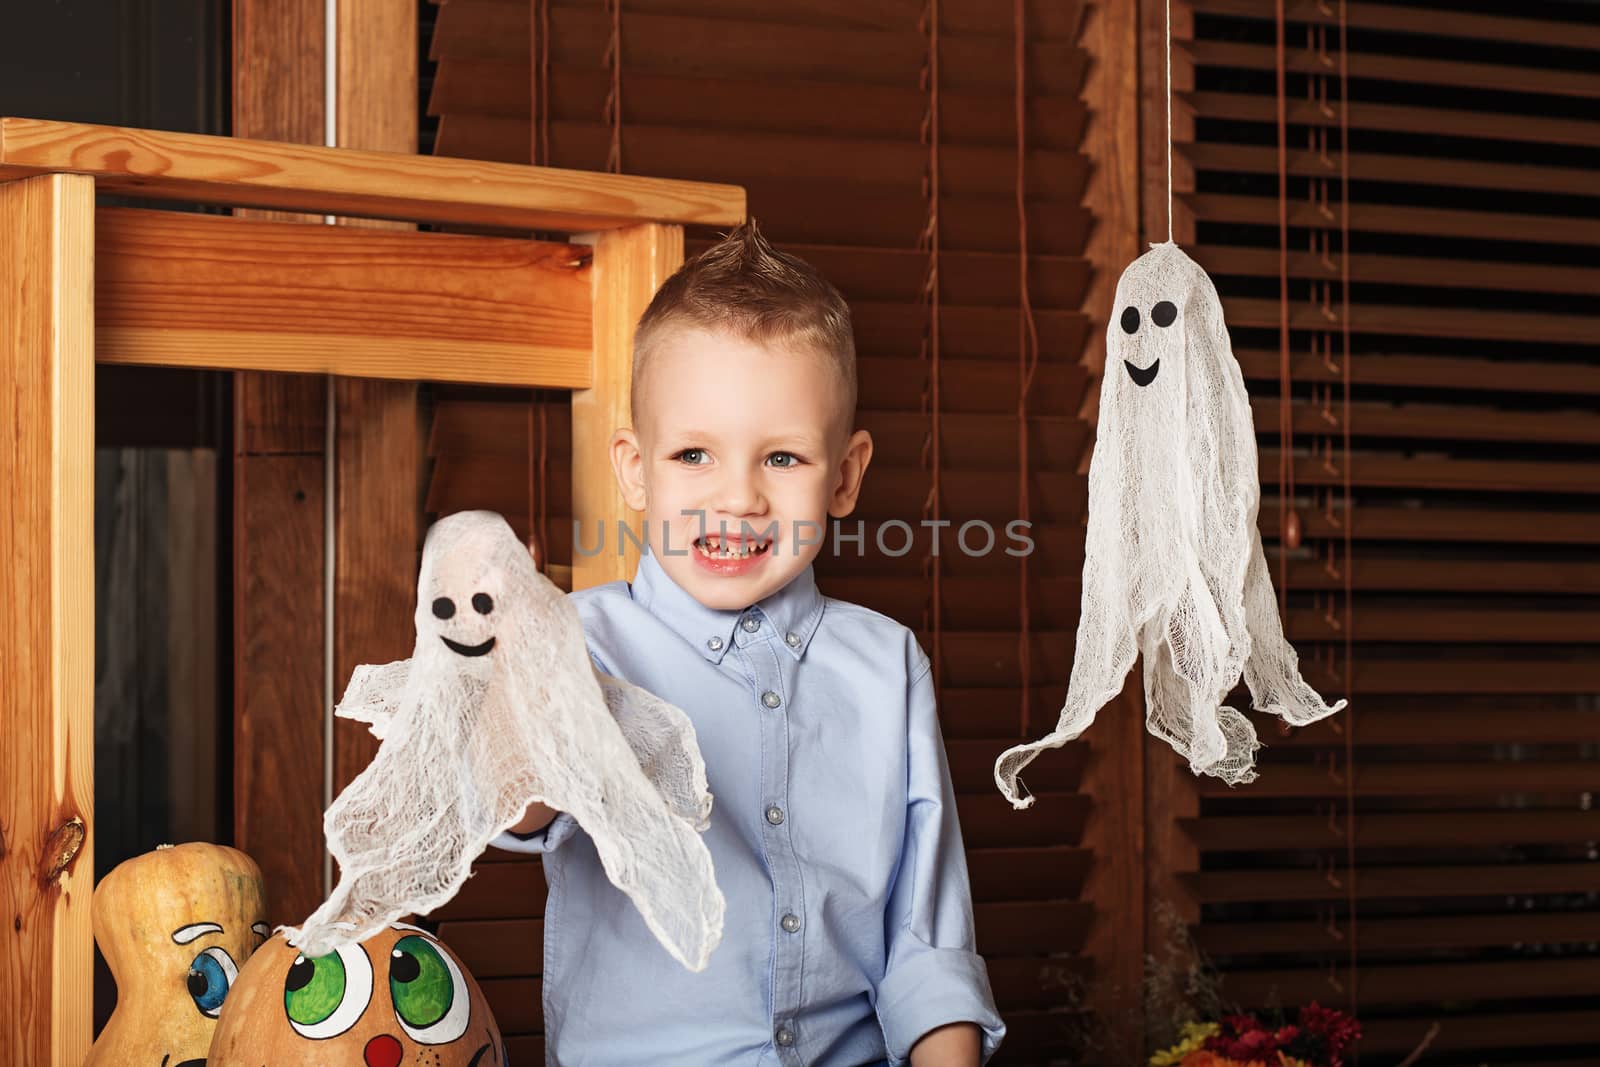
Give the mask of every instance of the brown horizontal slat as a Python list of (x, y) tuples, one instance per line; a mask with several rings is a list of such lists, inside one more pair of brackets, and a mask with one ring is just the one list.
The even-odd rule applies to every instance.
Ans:
[[(1351, 565), (1351, 583), (1359, 592), (1452, 592), (1541, 593), (1563, 595), (1600, 595), (1600, 563), (1587, 563), (1564, 560), (1517, 560), (1495, 557), (1452, 559), (1384, 559), (1365, 554), (1356, 556)], [(1345, 577), (1319, 562), (1294, 562), (1290, 564), (1288, 585), (1292, 589), (1342, 590)]]
[(1085, 908), (1073, 909), (1071, 905), (1082, 892), (1083, 884), (1092, 856), (1088, 850), (1064, 847), (1041, 849), (968, 848), (967, 858), (972, 894), (975, 902), (1026, 902), (1051, 901), (1075, 914), (1083, 914)]
[[(1366, 129), (1427, 135), (1593, 147), (1600, 145), (1600, 123), (1535, 116), (1408, 106), (1353, 103), (1349, 110), (1349, 127), (1353, 130)], [(1231, 93), (1179, 91), (1176, 95), (1200, 117), (1274, 124), (1277, 118), (1276, 102), (1273, 96)], [(1337, 128), (1341, 124), (1337, 103), (1325, 104), (1293, 96), (1286, 105), (1288, 124)]]
[[(1013, 633), (990, 633), (944, 629), (942, 636), (941, 682), (948, 685), (977, 686), (998, 681), (1010, 682), (1021, 677), (1017, 636)], [(1032, 663), (1032, 683), (1037, 684), (1064, 684), (1070, 669), (1073, 631), (1034, 631), (1031, 635)], [(931, 635), (919, 631), (918, 637), (925, 649), (933, 649)]]
[[(1536, 44), (1565, 49), (1600, 49), (1600, 29), (1580, 21), (1486, 15), (1464, 10), (1450, 10), (1447, 22), (1441, 19), (1436, 9), (1377, 3), (1348, 3), (1341, 11), (1316, 0), (1287, 0), (1284, 7), (1286, 21), (1324, 26), (1339, 26), (1341, 14), (1350, 28), (1387, 31), (1434, 37), (1451, 37), (1503, 43)], [(1192, 0), (1191, 9), (1197, 14), (1220, 14), (1268, 20), (1275, 18), (1272, 0)]]
[[(1600, 691), (1600, 663), (1593, 656), (1579, 659), (1531, 655), (1512, 659), (1497, 655), (1468, 659), (1436, 657), (1424, 659), (1388, 660), (1356, 659), (1354, 676), (1357, 694), (1427, 694), (1431, 695), (1508, 693), (1587, 694)], [(1325, 693), (1333, 683), (1314, 667), (1307, 670), (1308, 681), (1315, 674), (1315, 684)]]
[(92, 175), (99, 190), (135, 197), (427, 222), (474, 224), (572, 232), (613, 228), (642, 221), (731, 226), (745, 219), (744, 191), (733, 186), (446, 159), (432, 157), (16, 118), (0, 118), (0, 178), (54, 171)]
[[(1530, 492), (1600, 494), (1600, 478), (1596, 478), (1594, 463), (1407, 458), (1384, 454), (1359, 453), (1352, 456), (1350, 479), (1355, 486), (1370, 488), (1469, 490), (1488, 492)], [(1343, 484), (1343, 473), (1327, 468), (1321, 459), (1306, 457), (1295, 461), (1295, 481), (1301, 486)], [(1277, 449), (1263, 448), (1259, 458), (1263, 477), (1275, 479)]]
[[(1362, 1004), (1371, 1007), (1390, 1004), (1592, 996), (1600, 992), (1600, 959), (1533, 959), (1507, 961), (1402, 965), (1360, 964), (1359, 985)], [(1223, 994), (1252, 1009), (1274, 1004), (1297, 1004), (1320, 998), (1326, 1000), (1333, 996), (1328, 967), (1319, 968), (1229, 972), (1222, 985)], [(1335, 965), (1342, 980), (1345, 968)], [(1535, 1042), (1544, 1043), (1534, 1035), (1528, 1035)]]
[(541, 1007), (542, 983), (538, 978), (498, 978), (479, 981), (502, 1035), (537, 1033), (542, 1030), (543, 1023)]
[[(912, 249), (881, 249), (788, 243), (784, 249), (812, 263), (851, 301), (917, 303), (927, 279), (928, 254)], [(940, 295), (945, 307), (963, 304), (1002, 308), (1015, 317), (1019, 299), (1018, 254), (1010, 253), (940, 251), (939, 266)], [(1042, 255), (1030, 247), (1029, 264), (1029, 295), (1034, 308), (1080, 309), (1093, 273), (1087, 260), (1080, 256)], [(687, 242), (690, 253), (704, 246), (700, 242)]]
[[(1349, 209), (1350, 230), (1422, 236), (1464, 237), (1482, 240), (1535, 241), (1575, 245), (1600, 244), (1600, 220), (1571, 217), (1352, 203)], [(1201, 220), (1267, 225), (1276, 224), (1278, 206), (1275, 198), (1199, 193), (1174, 194)], [(1338, 216), (1315, 204), (1297, 200), (1288, 203), (1288, 223), (1290, 227), (1338, 228)]]
[[(1419, 55), (1398, 56), (1356, 50), (1348, 53), (1344, 62), (1348, 77), (1433, 86), (1572, 97), (1580, 99), (1600, 98), (1600, 79), (1591, 71), (1564, 70), (1556, 67), (1477, 63), (1432, 59)], [(1173, 40), (1174, 50), (1190, 58), (1198, 66), (1225, 67), (1262, 71), (1277, 70), (1277, 52), (1273, 46), (1231, 41), (1199, 40)], [(1290, 73), (1329, 75), (1327, 54), (1291, 44), (1284, 51), (1284, 69)]]
[[(1600, 397), (1600, 366), (1582, 363), (1556, 363), (1525, 359), (1502, 359), (1388, 354), (1352, 356), (1349, 380), (1356, 385), (1407, 386), (1433, 389), (1508, 393), (1559, 394), (1589, 397)], [(1294, 382), (1334, 383), (1343, 381), (1343, 367), (1336, 361), (1331, 364), (1317, 356), (1291, 354), (1291, 377)], [(1247, 379), (1277, 381), (1279, 373), (1279, 353), (1237, 348), (1235, 354)]]
[[(1600, 411), (1512, 411), (1482, 407), (1433, 404), (1385, 404), (1357, 402), (1349, 406), (1349, 424), (1352, 437), (1390, 437), (1469, 441), (1519, 442), (1553, 444), (1600, 444)], [(1339, 434), (1344, 423), (1344, 408), (1334, 401), (1326, 413), (1319, 404), (1296, 401), (1291, 406), (1295, 434)], [(1252, 401), (1257, 433), (1277, 434), (1280, 403), (1276, 398), (1259, 398)]]
[[(622, 132), (623, 153), (631, 172), (698, 181), (714, 174), (718, 180), (737, 184), (778, 179), (802, 172), (824, 198), (837, 186), (874, 185), (915, 190), (927, 165), (927, 148), (914, 141), (898, 142), (870, 141), (833, 136), (629, 125)], [(955, 199), (1014, 196), (1016, 177), (1015, 148), (958, 145), (940, 146), (941, 193)], [(1088, 168), (1085, 160), (1075, 152), (1034, 151), (1029, 157), (1030, 202), (1053, 200), (1077, 204)], [(550, 134), (553, 160), (603, 160), (610, 146), (611, 129), (596, 122), (551, 122)]]
[[(1554, 944), (1600, 941), (1600, 912), (1531, 913), (1518, 911), (1509, 913), (1360, 919), (1358, 931), (1364, 950), (1370, 953), (1401, 953), (1427, 949), (1474, 948), (1528, 944)], [(1348, 930), (1341, 924), (1310, 922), (1231, 922), (1201, 924), (1191, 933), (1201, 950), (1216, 954), (1239, 955), (1270, 953), (1336, 952), (1347, 947)], [(1370, 965), (1383, 966), (1380, 960), (1372, 960)]]
[[(1592, 193), (1592, 174), (1582, 169), (1419, 156), (1401, 156), (1352, 152), (1347, 159), (1351, 181), (1390, 181), (1402, 173), (1409, 185), (1485, 189), (1515, 193), (1528, 192), (1583, 196)], [(1544, 273), (1559, 291), (1591, 291), (1595, 270), (1572, 270), (1573, 277), (1535, 265), (1444, 260), (1353, 254), (1350, 263), (1352, 280), (1415, 283), (1416, 277), (1462, 279), (1437, 284), (1537, 289), (1517, 279)], [(1198, 170), (1275, 175), (1278, 171), (1277, 149), (1238, 143), (1178, 143), (1173, 150)], [(1286, 170), (1294, 176), (1337, 179), (1342, 171), (1339, 158), (1311, 150), (1290, 148), (1286, 155)], [(1339, 277), (1337, 256), (1291, 251), (1290, 276)], [(1240, 248), (1225, 251), (1241, 253), (1234, 273), (1277, 275), (1277, 249)], [(1190, 249), (1195, 258), (1213, 272), (1229, 272), (1216, 267)], [(1273, 264), (1270, 270), (1261, 270), (1258, 264), (1269, 256)], [(1498, 272), (1505, 273), (1501, 286), (1494, 285)], [(1414, 273), (1404, 265), (1416, 262)]]
[[(1592, 1043), (1600, 1028), (1600, 1011), (1541, 1011), (1512, 1014), (1492, 1011), (1485, 1005), (1473, 1005), (1464, 1011), (1445, 1014), (1434, 1008), (1411, 1018), (1384, 1018), (1373, 1016), (1362, 1019), (1361, 1049), (1367, 1054), (1404, 1056), (1414, 1051), (1435, 1021), (1442, 1024), (1428, 1048), (1429, 1054), (1450, 1052), (1485, 1053), (1500, 1049), (1526, 1049), (1531, 1045), (1539, 1047), (1580, 1047)], [(1535, 1067), (1593, 1067), (1593, 1056), (1542, 1055), (1534, 1051), (1534, 1058), (1503, 1062)]]
[(1016, 1008), (1058, 1008), (1081, 1001), (1084, 984), (1092, 975), (1092, 960), (1084, 956), (1043, 958), (1036, 956), (1017, 958), (998, 958), (991, 956), (985, 960), (994, 997), (997, 1005), (1009, 1026)]
[(977, 904), (973, 909), (978, 953), (987, 956), (1056, 955), (1081, 952), (1093, 913), (1091, 905), (1076, 901), (1052, 900)]
[[(996, 531), (997, 545), (1004, 546), (1005, 526), (1017, 516), (1017, 488), (1015, 475), (997, 478), (993, 473), (959, 470), (944, 470), (940, 476), (943, 516), (959, 523), (982, 520), (991, 524)], [(886, 467), (877, 473), (872, 493), (863, 496), (853, 516), (865, 522), (902, 520), (916, 531), (931, 482), (925, 470)], [(1047, 471), (1030, 474), (1031, 515), (1040, 522), (1063, 523), (1079, 518), (1085, 505), (1083, 476)], [(887, 547), (894, 552), (903, 544), (904, 533), (893, 539), (895, 528), (885, 530)], [(916, 542), (925, 551), (930, 539), (921, 534)]]
[[(888, 248), (915, 248), (927, 221), (927, 206), (917, 186), (904, 189), (887, 189), (883, 186), (831, 183), (828, 211), (817, 211), (817, 185), (799, 178), (753, 180), (746, 183), (750, 213), (762, 221), (763, 228), (779, 245), (824, 244)], [(1015, 255), (1019, 249), (1015, 197), (958, 198), (942, 194), (939, 205), (941, 251), (1005, 253)], [(1079, 204), (1054, 200), (1030, 204), (1029, 253), (1068, 256), (1082, 255), (1092, 223), (1088, 210)]]
[[(1533, 760), (1500, 762), (1455, 760), (1426, 763), (1363, 762), (1356, 760), (1352, 787), (1357, 797), (1491, 796), (1516, 793), (1574, 794), (1600, 790), (1600, 760)], [(1259, 767), (1259, 778), (1244, 788), (1253, 799), (1293, 797), (1346, 797), (1348, 766), (1341, 757), (1336, 766), (1280, 763)], [(1230, 787), (1215, 778), (1200, 778), (1195, 785), (1203, 797), (1237, 796), (1241, 787)]]
[[(1020, 453), (1018, 420), (1014, 414), (981, 414), (941, 413), (939, 441), (944, 469), (987, 469), (999, 476), (1015, 473)], [(872, 463), (887, 466), (916, 466), (922, 461), (924, 438), (931, 432), (931, 420), (919, 413), (863, 411), (858, 414), (857, 426), (870, 432), (875, 442)], [(1029, 469), (1076, 471), (1085, 448), (1090, 444), (1090, 431), (1083, 421), (1067, 416), (1041, 413), (1028, 418)]]
[(1433, 745), (1447, 736), (1454, 745), (1567, 745), (1588, 743), (1600, 734), (1600, 715), (1537, 696), (1494, 696), (1468, 703), (1469, 698), (1449, 701), (1442, 706), (1430, 706), (1405, 698), (1365, 698), (1341, 716), (1291, 730), (1289, 736), (1274, 735), (1268, 743), (1285, 747), (1344, 746), (1343, 723), (1350, 722), (1358, 745)]
[[(1363, 504), (1354, 511), (1352, 533), (1356, 539), (1419, 542), (1558, 544), (1600, 544), (1600, 513), (1524, 510), (1514, 505), (1499, 509), (1454, 507), (1427, 505), (1412, 506)], [(1318, 510), (1300, 510), (1301, 524), (1307, 539), (1343, 538), (1343, 529)], [(1278, 536), (1278, 504), (1274, 497), (1264, 495), (1258, 520), (1264, 536)], [(1272, 467), (1262, 467), (1271, 472), (1276, 471), (1274, 455)]]
[(447, 922), (463, 920), (537, 918), (543, 915), (546, 897), (546, 886), (541, 863), (537, 858), (525, 858), (517, 862), (499, 862), (477, 866), (454, 898), (429, 915), (434, 921)]
[[(1015, 417), (1021, 377), (1014, 361), (948, 359), (940, 357), (941, 415), (998, 414)], [(920, 385), (930, 376), (928, 360), (858, 353), (858, 402), (861, 409), (920, 411)], [(1075, 411), (1087, 384), (1087, 374), (1081, 364), (1039, 363), (1030, 384), (1029, 401), (1030, 410), (1061, 413)]]
[[(1580, 844), (1600, 839), (1600, 811), (1532, 809), (1515, 813), (1477, 810), (1405, 814), (1363, 813), (1352, 825), (1342, 813), (1333, 818), (1314, 815), (1209, 815), (1179, 820), (1184, 833), (1200, 848), (1207, 851), (1266, 851), (1345, 847), (1347, 829), (1353, 825), (1357, 848), (1429, 848), (1446, 844), (1453, 848), (1548, 844)], [(1434, 741), (1446, 735), (1435, 734)]]
[[(1386, 605), (1360, 606), (1351, 638), (1361, 644), (1383, 643), (1399, 645), (1425, 643), (1475, 644), (1600, 644), (1600, 612), (1573, 610), (1549, 610), (1484, 607), (1478, 602), (1457, 607), (1401, 607)], [(1320, 608), (1290, 611), (1286, 629), (1292, 641), (1311, 640), (1343, 640), (1342, 625)]]
[[(696, 15), (636, 13), (624, 9), (622, 16), (622, 62), (624, 70), (690, 76), (759, 77), (766, 80), (856, 84), (916, 85), (926, 56), (926, 42), (913, 20), (895, 31), (835, 25), (761, 24)], [(941, 39), (940, 72), (942, 88), (1010, 94), (1014, 87), (1013, 42), (1006, 37), (955, 36)], [(550, 15), (551, 65), (591, 68), (604, 53), (610, 37), (610, 20), (602, 9), (586, 4), (579, 7), (555, 6)], [(1027, 95), (1075, 97), (1080, 91), (1087, 55), (1073, 43), (1041, 40), (1027, 45)]]
[[(1371, 900), (1419, 897), (1494, 897), (1508, 894), (1583, 893), (1600, 891), (1600, 864), (1586, 863), (1552, 864), (1523, 863), (1486, 866), (1447, 865), (1402, 867), (1361, 866), (1356, 882), (1357, 899)], [(1204, 903), (1286, 901), (1345, 900), (1346, 885), (1315, 870), (1250, 870), (1246, 871), (1214, 871), (1184, 874), (1179, 877)]]
[(543, 1036), (520, 1034), (514, 1036), (506, 1035), (505, 1042), (506, 1059), (509, 1064), (537, 1064), (545, 1062), (545, 1050)]
[[(1020, 685), (989, 687), (941, 687), (940, 716), (946, 738), (977, 739), (1011, 736), (1019, 740), (1033, 737), (1033, 728), (1024, 729), (1021, 722), (1021, 700), (1023, 691)], [(1031, 686), (1030, 718), (1033, 724), (1054, 723), (1064, 699), (1065, 685)]]
[[(761, 0), (698, 0), (694, 10), (704, 16), (768, 26), (778, 32), (787, 24), (858, 27), (863, 29), (902, 30), (915, 26), (922, 9), (910, 0), (889, 0), (868, 6), (841, 0), (805, 0), (776, 7)], [(528, 6), (518, 0), (431, 0), (439, 6), (437, 37), (448, 34), (448, 46), (465, 49), (476, 55), (508, 37), (514, 41), (525, 40), (529, 32)], [(1009, 9), (1002, 13), (982, 0), (947, 0), (941, 7), (941, 29), (946, 34), (1009, 34)], [(1029, 0), (1026, 11), (1030, 36), (1043, 40), (1075, 40), (1083, 6), (1077, 3), (1058, 3)], [(665, 0), (630, 0), (629, 11), (672, 14), (682, 11), (682, 5)], [(556, 6), (577, 6), (564, 2)]]
[[(710, 74), (696, 78), (629, 71), (625, 74), (628, 93), (628, 129), (668, 126), (730, 131), (757, 130), (821, 134), (861, 141), (918, 143), (928, 97), (913, 86), (809, 83), (785, 83)], [(474, 119), (481, 131), (498, 130), (494, 140), (518, 151), (517, 159), (528, 159), (531, 97), (526, 43), (512, 41), (515, 62), (465, 55), (444, 58), (440, 64), (428, 110), (447, 124)], [(940, 100), (942, 144), (1014, 146), (1014, 124), (994, 121), (997, 107), (1011, 107), (1010, 97), (945, 89)], [(554, 118), (591, 121), (603, 114), (610, 83), (609, 73), (597, 64), (589, 68), (554, 68), (549, 74)], [(1057, 97), (1029, 98), (1028, 142), (1037, 149), (1072, 152), (1079, 146), (1086, 118), (1082, 100)]]
[(591, 283), (583, 251), (566, 244), (241, 219), (166, 211), (107, 209), (98, 215), (96, 231), (96, 357), (99, 362), (328, 373), (414, 380), (464, 380), (584, 388), (592, 378)]
[[(1016, 364), (1018, 315), (1014, 308), (984, 307), (960, 303), (940, 307), (941, 359), (983, 359)], [(879, 356), (918, 356), (927, 327), (928, 313), (917, 305), (861, 301), (850, 306), (857, 349)], [(1034, 308), (1034, 324), (1039, 338), (1041, 363), (1077, 363), (1088, 334), (1088, 318), (1082, 312)]]
[[(964, 629), (1014, 634), (1020, 627), (1021, 608), (1018, 582), (998, 584), (990, 577), (944, 578), (941, 583), (940, 601), (946, 619), (960, 619)], [(855, 579), (847, 593), (850, 599), (895, 618), (915, 618), (932, 605), (931, 582), (922, 578)], [(1078, 578), (1036, 578), (1030, 575), (1029, 617), (1031, 626), (1039, 630), (1070, 631), (1077, 624), (1081, 586)], [(969, 544), (979, 548), (982, 540), (975, 534)], [(1002, 547), (1008, 543), (1001, 534), (995, 545)]]
[(543, 921), (538, 919), (527, 918), (489, 921), (457, 921), (441, 924), (438, 937), (456, 952), (478, 980), (537, 975), (542, 967)]
[[(1500, 291), (1526, 290), (1532, 293), (1572, 293), (1590, 297), (1600, 292), (1600, 270), (1568, 267), (1557, 269), (1528, 262), (1496, 262), (1483, 259), (1425, 259), (1420, 256), (1354, 256), (1350, 256), (1350, 283), (1369, 282)], [(1196, 262), (1213, 275), (1250, 275), (1254, 277), (1278, 277), (1278, 252), (1267, 248), (1233, 248), (1224, 244), (1189, 249)], [(1296, 251), (1287, 259), (1291, 278), (1311, 278), (1320, 282), (1339, 282), (1345, 265), (1332, 256)]]
[(969, 843), (996, 848), (1022, 848), (1080, 844), (1091, 805), (1090, 797), (1079, 793), (1054, 793), (1038, 795), (1035, 807), (1019, 812), (995, 790), (992, 794), (975, 793), (958, 795), (957, 804), (964, 839)]

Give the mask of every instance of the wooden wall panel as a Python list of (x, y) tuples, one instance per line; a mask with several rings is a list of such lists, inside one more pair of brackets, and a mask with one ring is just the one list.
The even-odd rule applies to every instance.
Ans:
[[(268, 905), (276, 921), (294, 923), (310, 913), (323, 898), (321, 813), (324, 795), (324, 546), (322, 512), (328, 385), (322, 376), (235, 373), (234, 570), (235, 844), (256, 859), (266, 879)], [(298, 143), (324, 143), (324, 13), (322, 0), (233, 0), (233, 135)]]

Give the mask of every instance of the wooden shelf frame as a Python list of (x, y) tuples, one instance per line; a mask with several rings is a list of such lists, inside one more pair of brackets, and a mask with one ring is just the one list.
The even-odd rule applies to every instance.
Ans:
[[(92, 1038), (94, 630), (93, 539), (94, 362), (323, 374), (353, 378), (493, 384), (572, 390), (573, 514), (583, 526), (637, 522), (616, 492), (606, 451), (610, 433), (628, 419), (633, 327), (658, 287), (683, 260), (683, 225), (735, 226), (745, 219), (745, 192), (736, 186), (0, 117), (0, 393), (7, 415), (0, 441), (0, 484), (13, 511), (0, 528), (0, 601), (6, 614), (0, 657), (0, 914), (6, 939), (0, 998), (10, 1034), (0, 1062), (77, 1067)], [(232, 207), (559, 233), (565, 240), (411, 232), (96, 206), (96, 193)], [(637, 558), (603, 553), (574, 560), (574, 588), (627, 576)]]

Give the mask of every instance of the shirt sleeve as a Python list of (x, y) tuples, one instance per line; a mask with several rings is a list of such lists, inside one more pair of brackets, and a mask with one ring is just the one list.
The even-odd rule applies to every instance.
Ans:
[(998, 1048), (1006, 1029), (994, 1005), (985, 962), (977, 953), (968, 872), (927, 656), (917, 649), (919, 664), (909, 691), (908, 728), (908, 794), (905, 832), (900, 863), (886, 913), (887, 969), (878, 989), (877, 1010), (892, 1065), (907, 1063), (912, 1045), (931, 1030), (950, 1023), (972, 1022), (982, 1029), (982, 1059), (986, 1063)]

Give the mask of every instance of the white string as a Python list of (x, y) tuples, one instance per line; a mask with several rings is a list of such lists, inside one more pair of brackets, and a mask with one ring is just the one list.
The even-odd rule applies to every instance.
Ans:
[(1170, 0), (1167, 0), (1165, 7), (1165, 34), (1166, 52), (1165, 61), (1166, 95), (1165, 99), (1167, 144), (1167, 184), (1168, 244), (1173, 242), (1173, 212), (1172, 167), (1173, 140), (1172, 131), (1171, 42)]

